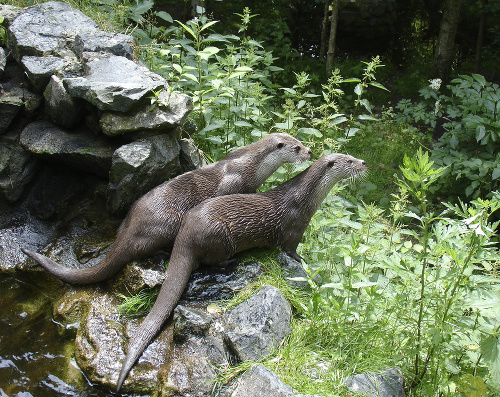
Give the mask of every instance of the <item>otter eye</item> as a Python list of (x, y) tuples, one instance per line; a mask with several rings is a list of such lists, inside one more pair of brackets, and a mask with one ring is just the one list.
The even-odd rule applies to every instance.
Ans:
[(297, 146), (294, 148), (295, 152), (299, 153), (301, 149), (300, 146)]
[(277, 148), (280, 149), (284, 147), (284, 143), (282, 142), (281, 142), (277, 144)]
[(335, 161), (331, 161), (329, 162), (328, 162), (327, 166), (330, 168), (334, 166), (335, 165)]

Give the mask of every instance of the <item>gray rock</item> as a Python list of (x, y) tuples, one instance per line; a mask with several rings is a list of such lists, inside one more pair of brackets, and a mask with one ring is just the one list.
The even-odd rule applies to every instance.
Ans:
[(278, 347), (283, 340), (291, 331), (291, 306), (277, 288), (270, 286), (264, 286), (258, 293), (223, 315), (224, 333), (226, 341), (241, 361), (257, 361), (265, 357)]
[[(310, 277), (307, 273), (302, 264), (295, 260), (285, 253), (283, 252), (278, 254), (278, 262), (282, 268), (284, 275), (287, 279), (287, 283), (291, 286), (296, 288), (305, 289), (309, 289), (310, 287), (309, 282), (307, 281)], [(320, 276), (316, 275), (313, 280), (317, 284), (321, 284), (322, 280)]]
[[(126, 320), (124, 326), (120, 320), (120, 316), (116, 309), (118, 302), (117, 298), (111, 294), (101, 293), (96, 293), (88, 303), (87, 313), (82, 320), (77, 333), (75, 351), (76, 362), (90, 380), (114, 389), (126, 350), (126, 335), (129, 339), (135, 333), (139, 322), (135, 320)], [(162, 332), (147, 348), (127, 378), (123, 390), (133, 390), (140, 393), (152, 390), (156, 386), (159, 368), (171, 355), (171, 332)]]
[(47, 55), (58, 55), (65, 45), (67, 40), (73, 40), (76, 35), (86, 33), (98, 31), (98, 25), (91, 19), (79, 11), (62, 2), (51, 1), (46, 3), (40, 4), (29, 8), (23, 12), (10, 24), (8, 42), (13, 51), (15, 59), (19, 62), (23, 56), (28, 55), (40, 56)]
[(43, 92), (49, 81), (52, 74), (63, 67), (64, 67), (66, 62), (62, 58), (53, 56), (25, 56), (21, 59), (21, 63), (26, 73), (31, 84), (36, 92)]
[(123, 57), (111, 55), (106, 57), (93, 59), (86, 63), (86, 73), (84, 77), (64, 78), (64, 84), (69, 93), (74, 97), (82, 98), (95, 105), (101, 110), (106, 110), (122, 112), (126, 112), (139, 105), (147, 99), (147, 95), (165, 86), (166, 82), (161, 76), (151, 72), (145, 67)]
[(144, 260), (139, 263), (135, 261), (129, 264), (112, 279), (111, 282), (110, 288), (114, 291), (125, 295), (136, 294), (145, 289), (150, 289), (161, 285), (165, 278), (164, 263), (163, 259), (159, 257), (148, 260)]
[(36, 155), (50, 160), (62, 162), (87, 172), (106, 177), (111, 167), (111, 161), (116, 145), (84, 133), (69, 133), (47, 121), (38, 121), (30, 124), (22, 131), (20, 138), (20, 142), (23, 148)]
[(150, 104), (140, 108), (133, 114), (128, 114), (105, 112), (101, 118), (100, 123), (101, 129), (103, 133), (109, 136), (121, 135), (127, 133), (141, 131), (172, 130), (181, 125), (185, 120), (192, 109), (193, 105), (192, 99), (189, 96), (173, 93), (167, 98), (167, 92), (163, 90), (159, 97), (164, 97), (164, 105), (160, 106), (155, 106), (151, 109)]
[(163, 368), (160, 370), (158, 384), (152, 394), (153, 397), (178, 396), (201, 397), (211, 396), (217, 376), (216, 368), (227, 368), (229, 363), (220, 342), (212, 338), (191, 338), (181, 345), (176, 347), (177, 354), (171, 360), (167, 361)]
[(181, 161), (183, 168), (184, 172), (200, 168), (206, 165), (206, 163), (201, 151), (197, 147), (192, 139), (185, 138), (181, 138), (179, 142), (181, 150)]
[(263, 272), (262, 265), (257, 262), (253, 262), (240, 265), (227, 266), (223, 268), (200, 268), (194, 271), (190, 281), (183, 295), (188, 299), (195, 300), (203, 300), (207, 301), (225, 299), (230, 299), (238, 292), (242, 290), (249, 284), (257, 279)]
[(4, 21), (3, 25), (8, 27), (12, 22), (12, 21), (20, 15), (24, 10), (23, 8), (10, 5), (0, 4), (0, 17), (4, 17)]
[(84, 107), (81, 100), (75, 99), (71, 97), (64, 87), (62, 79), (53, 74), (44, 93), (45, 101), (45, 111), (52, 121), (58, 125), (65, 128), (71, 128), (76, 126), (82, 119), (84, 115)]
[(7, 57), (5, 51), (1, 46), (0, 49), (0, 77), (3, 73), (7, 62)]
[(179, 304), (174, 310), (174, 337), (179, 340), (183, 340), (189, 335), (202, 336), (206, 334), (212, 322), (213, 318), (210, 314), (203, 310), (193, 308), (189, 308)]
[(42, 246), (48, 243), (54, 229), (43, 222), (36, 219), (30, 219), (29, 222), (20, 222), (18, 218), (17, 222), (11, 224), (5, 227), (0, 228), (0, 272), (9, 273), (15, 273), (19, 268), (18, 264), (27, 258), (22, 252), (21, 249), (29, 246), (38, 245)]
[(306, 395), (298, 394), (293, 388), (281, 381), (275, 373), (262, 365), (255, 365), (237, 379), (235, 384), (230, 388), (229, 397), (307, 397)]
[(379, 374), (368, 372), (361, 374), (350, 376), (345, 380), (345, 384), (350, 391), (361, 394), (368, 397), (404, 397), (404, 380), (402, 372), (399, 368), (390, 368)]
[(142, 139), (120, 147), (113, 155), (112, 166), (109, 176), (109, 197), (108, 202), (110, 209), (115, 213), (125, 212), (133, 202), (151, 189), (178, 174), (180, 170), (179, 153), (180, 149), (177, 140), (169, 135), (159, 135)]
[(16, 142), (1, 139), (0, 144), (0, 197), (3, 196), (8, 202), (12, 203), (18, 200), (23, 193), (26, 186), (34, 177), (37, 163), (31, 154), (22, 149)]
[(106, 32), (99, 30), (98, 31), (86, 33), (78, 34), (75, 39), (72, 45), (73, 50), (79, 57), (83, 56), (85, 52), (103, 52), (119, 56), (123, 56), (132, 59), (134, 38), (128, 35)]
[(0, 97), (0, 113), (3, 117), (0, 117), (0, 135), (7, 133), (8, 129), (12, 122), (23, 108), (24, 104), (22, 96), (17, 95), (9, 93), (9, 94)]

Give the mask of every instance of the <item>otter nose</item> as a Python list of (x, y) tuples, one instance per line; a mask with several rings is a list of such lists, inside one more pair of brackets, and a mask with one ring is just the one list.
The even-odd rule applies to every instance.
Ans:
[(363, 166), (366, 166), (366, 164), (367, 166), (366, 161), (362, 160), (361, 162)]
[(310, 148), (308, 151), (309, 156), (312, 156), (312, 151)]

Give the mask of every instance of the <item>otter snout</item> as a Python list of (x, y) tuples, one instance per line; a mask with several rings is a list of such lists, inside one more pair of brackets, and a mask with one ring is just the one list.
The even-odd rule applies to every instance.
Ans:
[(300, 153), (299, 154), (299, 158), (297, 159), (297, 163), (303, 162), (308, 160), (310, 159), (312, 155), (312, 151), (310, 148), (303, 145), (302, 145), (295, 147), (296, 152)]

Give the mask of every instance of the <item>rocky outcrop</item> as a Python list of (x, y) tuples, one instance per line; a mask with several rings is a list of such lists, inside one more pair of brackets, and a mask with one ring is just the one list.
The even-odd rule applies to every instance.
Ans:
[[(7, 47), (0, 52), (0, 66), (2, 70), (0, 108), (3, 117), (0, 121), (0, 135), (8, 133), (11, 137), (10, 142), (19, 140), (26, 157), (67, 165), (108, 178), (112, 170), (109, 192), (112, 212), (124, 211), (132, 202), (154, 186), (181, 172), (179, 145), (176, 141), (182, 133), (181, 128), (192, 108), (191, 98), (178, 93), (171, 93), (164, 78), (133, 60), (133, 40), (131, 36), (101, 31), (95, 22), (79, 11), (62, 2), (51, 1), (24, 9), (8, 6), (0, 6), (0, 17), (4, 17), (4, 27), (7, 32)], [(145, 138), (145, 133), (154, 141), (163, 141), (160, 148), (153, 144), (147, 159), (147, 170), (135, 178), (125, 172), (118, 161), (115, 170), (111, 160), (115, 151), (127, 152), (125, 145), (145, 146), (143, 142), (135, 143), (137, 139)], [(10, 159), (9, 165), (3, 164), (15, 178), (11, 180), (13, 194), (3, 189), (3, 195), (11, 202), (21, 198), (27, 186), (26, 181), (33, 179), (37, 170), (33, 167), (21, 168), (22, 162)], [(150, 97), (157, 95), (159, 100), (150, 110)], [(128, 190), (128, 201), (116, 197), (124, 195), (120, 186)], [(135, 167), (128, 167), (129, 172), (136, 172)], [(31, 175), (15, 176), (29, 171)], [(0, 144), (7, 146), (4, 139), (0, 139)], [(11, 168), (16, 164), (21, 164), (15, 169)]]
[(404, 386), (404, 379), (401, 370), (397, 368), (392, 368), (384, 371), (379, 374), (368, 372), (350, 376), (345, 379), (345, 384), (350, 391), (368, 397), (405, 397)]
[(316, 395), (312, 396), (308, 395), (299, 394), (290, 386), (282, 382), (276, 374), (267, 368), (261, 365), (256, 365), (242, 375), (229, 387), (224, 396), (231, 397), (308, 397), (321, 397)]
[(224, 326), (223, 334), (226, 341), (240, 361), (259, 361), (277, 349), (284, 339), (291, 332), (291, 307), (276, 287), (266, 286), (249, 299), (240, 304), (224, 315), (222, 319)]

